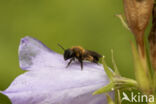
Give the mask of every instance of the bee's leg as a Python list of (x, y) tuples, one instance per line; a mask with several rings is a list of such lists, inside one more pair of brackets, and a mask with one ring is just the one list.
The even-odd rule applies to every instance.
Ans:
[(81, 65), (81, 70), (83, 70), (83, 62), (80, 58), (79, 61)]
[(71, 59), (70, 60), (67, 65), (66, 68), (68, 68), (72, 61), (76, 59), (73, 58)]

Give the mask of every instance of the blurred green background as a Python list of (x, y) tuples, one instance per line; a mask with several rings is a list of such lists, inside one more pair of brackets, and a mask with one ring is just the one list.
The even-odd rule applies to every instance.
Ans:
[(34, 37), (40, 40), (53, 50), (62, 54), (62, 50), (57, 46), (57, 42), (61, 44), (66, 48), (70, 47), (74, 45), (80, 45), (87, 49), (94, 50), (106, 56), (106, 60), (109, 66), (112, 67), (111, 58), (111, 54), (110, 50), (114, 48), (114, 55), (119, 69), (122, 75), (127, 77), (134, 78), (133, 69), (133, 60), (131, 52), (130, 41), (133, 41), (133, 35), (123, 27), (119, 19), (115, 15), (123, 12), (123, 7), (122, 0), (0, 0), (0, 90), (6, 89), (15, 78), (19, 75), (24, 72), (19, 68), (18, 53), (18, 49), (19, 43), (21, 38), (27, 35)]

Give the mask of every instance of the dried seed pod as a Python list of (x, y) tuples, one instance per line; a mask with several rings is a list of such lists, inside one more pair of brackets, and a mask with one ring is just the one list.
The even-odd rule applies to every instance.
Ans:
[(127, 22), (128, 25), (133, 34), (135, 35), (136, 41), (138, 45), (142, 52), (143, 55), (144, 53), (144, 44), (143, 37), (145, 36), (143, 36), (149, 20), (152, 13), (152, 10), (154, 1), (152, 0), (123, 0), (124, 2), (124, 9)]

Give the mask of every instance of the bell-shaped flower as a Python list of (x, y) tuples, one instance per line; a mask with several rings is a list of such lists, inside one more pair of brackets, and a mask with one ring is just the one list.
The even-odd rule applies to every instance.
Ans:
[[(38, 40), (35, 39), (27, 36), (22, 39), (21, 40), (19, 48), (19, 61), (21, 69), (26, 70), (28, 71), (17, 77), (6, 90), (1, 92), (2, 93), (8, 96), (12, 103), (15, 104), (106, 104), (107, 102), (105, 94), (97, 95), (93, 96), (92, 93), (98, 89), (108, 84), (109, 80), (101, 64), (96, 64), (89, 62), (84, 62), (84, 66), (82, 71), (79, 62), (76, 61), (71, 63), (71, 64), (67, 69), (66, 66), (68, 62), (69, 61), (64, 61), (63, 55), (57, 53), (53, 51), (48, 48)], [(110, 95), (113, 96), (113, 94)]]

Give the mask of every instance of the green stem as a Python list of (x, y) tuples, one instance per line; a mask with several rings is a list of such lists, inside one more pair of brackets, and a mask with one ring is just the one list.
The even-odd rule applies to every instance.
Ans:
[(122, 77), (120, 78), (116, 78), (115, 77), (114, 82), (117, 84), (115, 85), (122, 84), (125, 86), (129, 87), (133, 87), (138, 88), (138, 84), (135, 80), (127, 78)]

